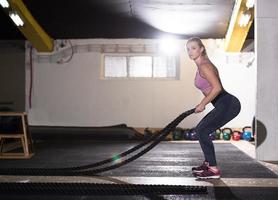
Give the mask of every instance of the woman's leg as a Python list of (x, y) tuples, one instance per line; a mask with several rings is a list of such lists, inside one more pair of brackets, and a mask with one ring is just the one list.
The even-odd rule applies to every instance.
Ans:
[[(214, 146), (211, 139), (209, 138), (209, 134), (213, 132), (214, 130), (214, 126), (211, 125), (212, 119), (215, 118), (216, 114), (218, 113), (216, 109), (215, 108), (205, 116), (200, 122), (197, 126), (195, 130), (198, 135), (199, 142), (203, 152), (205, 159), (205, 161), (209, 163), (210, 166), (215, 166), (217, 165), (215, 153)], [(215, 131), (217, 129), (216, 127)]]
[(196, 133), (198, 134), (199, 140), (205, 159), (209, 164), (211, 166), (215, 166), (217, 165), (215, 153), (214, 146), (211, 139), (210, 140), (209, 134), (216, 130), (216, 129), (220, 128), (235, 117), (236, 116), (237, 116), (240, 110), (240, 104), (238, 100), (238, 99), (231, 95), (227, 95), (219, 100), (216, 104), (214, 109), (207, 114), (200, 122), (197, 126), (196, 129)]

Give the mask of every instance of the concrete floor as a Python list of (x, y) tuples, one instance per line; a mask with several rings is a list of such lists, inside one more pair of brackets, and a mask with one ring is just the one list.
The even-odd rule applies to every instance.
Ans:
[[(232, 141), (231, 139), (231, 143), (249, 156), (254, 159), (256, 159), (255, 150), (255, 146), (249, 142), (243, 140), (237, 141)], [(278, 175), (278, 161), (270, 162), (272, 161), (268, 162), (258, 161), (260, 163)]]
[[(70, 177), (64, 176), (2, 176), (0, 178), (0, 182), (19, 182), (23, 183), (32, 182), (42, 182), (81, 183), (104, 183), (127, 184), (143, 184), (147, 185), (152, 184), (175, 185), (182, 185), (186, 186), (190, 185), (195, 186), (208, 186), (208, 194), (196, 195), (166, 195), (159, 198), (166, 199), (275, 199), (278, 194), (278, 178), (223, 178), (216, 180), (198, 180), (193, 177), (165, 177), (161, 176), (157, 177), (125, 176), (95, 176), (91, 177), (79, 176), (74, 176)], [(230, 142), (239, 149), (252, 158), (255, 158), (255, 146), (249, 142), (243, 141), (215, 141), (215, 143), (228, 143)], [(259, 162), (273, 172), (278, 175), (278, 167), (277, 163)], [(90, 197), (70, 197), (76, 199), (113, 199), (111, 196), (99, 197), (94, 198), (89, 196)], [(114, 199), (149, 199), (148, 197), (130, 196), (131, 197), (120, 196)], [(185, 141), (170, 141), (169, 144), (174, 143), (195, 143), (197, 142)], [(17, 199), (17, 196), (10, 196), (13, 199)], [(57, 199), (53, 196), (47, 199)], [(1, 196), (7, 198), (8, 196)]]

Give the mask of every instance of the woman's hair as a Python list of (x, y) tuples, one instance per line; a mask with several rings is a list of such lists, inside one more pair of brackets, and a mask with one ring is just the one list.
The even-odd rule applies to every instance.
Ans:
[(199, 37), (191, 37), (193, 38), (189, 38), (187, 42), (187, 44), (190, 42), (196, 42), (200, 48), (203, 47), (204, 49), (204, 51), (202, 53), (203, 56), (207, 56), (206, 49), (204, 45)]

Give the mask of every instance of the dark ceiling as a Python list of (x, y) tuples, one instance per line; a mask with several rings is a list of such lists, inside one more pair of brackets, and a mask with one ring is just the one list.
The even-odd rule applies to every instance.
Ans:
[[(23, 0), (23, 1), (33, 16), (46, 32), (54, 39), (74, 39), (97, 38), (156, 38), (166, 33), (176, 34), (180, 38), (187, 38), (194, 35), (203, 38), (224, 38), (229, 24), (235, 0), (82, 0), (78, 1), (74, 0)], [(0, 8), (0, 18), (1, 24), (0, 35), (0, 39), (4, 40), (11, 39), (25, 39), (4, 11)], [(247, 38), (254, 39), (254, 27), (252, 25)]]

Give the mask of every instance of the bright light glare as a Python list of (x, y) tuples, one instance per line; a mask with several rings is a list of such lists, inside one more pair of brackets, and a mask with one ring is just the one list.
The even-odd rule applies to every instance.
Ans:
[(9, 4), (7, 0), (0, 0), (0, 3), (3, 8), (8, 8), (9, 6)]
[(118, 155), (114, 155), (112, 158), (114, 164), (122, 162), (122, 157), (117, 154)]
[(239, 25), (240, 27), (244, 27), (247, 26), (248, 23), (251, 17), (251, 14), (248, 12), (246, 12), (242, 14), (239, 21)]
[(252, 8), (254, 6), (255, 0), (247, 0), (246, 5), (247, 8)]
[(197, 23), (192, 22), (192, 18), (196, 19), (197, 22), (198, 20), (198, 15), (197, 17), (195, 13), (178, 13), (168, 12), (164, 12), (160, 14), (153, 13), (155, 14), (150, 15), (149, 19), (151, 19), (150, 23), (155, 27), (165, 32), (170, 33), (182, 34), (186, 33), (187, 34), (191, 34), (195, 32), (195, 30), (202, 27)]
[(9, 15), (13, 21), (17, 26), (23, 26), (24, 24), (24, 23), (20, 17), (16, 12), (10, 12)]
[(176, 39), (169, 37), (165, 37), (160, 40), (160, 43), (159, 48), (162, 53), (169, 55), (173, 55), (177, 53), (178, 51), (178, 41)]

